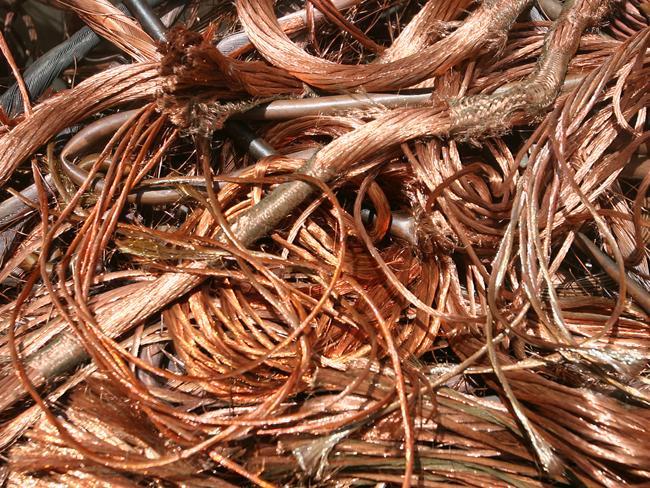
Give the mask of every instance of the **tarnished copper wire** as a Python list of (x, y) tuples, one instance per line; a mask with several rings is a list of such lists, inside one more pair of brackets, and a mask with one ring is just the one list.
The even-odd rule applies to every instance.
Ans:
[[(18, 216), (26, 235), (6, 259), (0, 277), (7, 300), (0, 308), (0, 441), (10, 484), (242, 486), (272, 486), (381, 484), (411, 486), (617, 486), (649, 482), (650, 451), (643, 437), (650, 423), (647, 189), (650, 177), (639, 173), (639, 160), (647, 157), (650, 28), (639, 2), (564, 2), (536, 2), (550, 21), (514, 23), (534, 2), (428, 2), (421, 8), (410, 2), (363, 2), (343, 16), (329, 0), (314, 3), (335, 26), (288, 35), (269, 1), (241, 0), (235, 12), (256, 50), (236, 59), (213, 44), (223, 33), (216, 22), (201, 33), (175, 27), (160, 50), (137, 29), (128, 53), (143, 61), (101, 72), (42, 102), (0, 135), (0, 181), (28, 174), (35, 190), (20, 202), (38, 208), (37, 218)], [(283, 120), (260, 117), (253, 129), (278, 152), (258, 160), (236, 146), (222, 126), (231, 116), (242, 120), (275, 104), (286, 108)], [(107, 19), (107, 2), (61, 2), (116, 36), (132, 23), (123, 16)], [(76, 123), (90, 124), (66, 145), (50, 144), (47, 158), (37, 152), (62, 130)], [(163, 184), (184, 198), (142, 202), (132, 196)], [(82, 140), (91, 130), (105, 127), (95, 155), (82, 163), (74, 159), (90, 150)], [(47, 160), (56, 198), (48, 198), (40, 158)], [(417, 105), (411, 105), (402, 88), (421, 90)], [(291, 112), (308, 103), (317, 107), (313, 112)], [(314, 19), (307, 5), (303, 28)], [(108, 38), (126, 50), (124, 39)]]

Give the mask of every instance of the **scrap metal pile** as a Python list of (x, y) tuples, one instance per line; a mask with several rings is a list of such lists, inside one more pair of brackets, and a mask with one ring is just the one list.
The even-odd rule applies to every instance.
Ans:
[(1, 2), (3, 67), (0, 82), (0, 485), (15, 487), (452, 486), (508, 487), (647, 486), (650, 481), (650, 338), (649, 201), (650, 4), (645, 0), (261, 0), (211, 1), (5, 0)]

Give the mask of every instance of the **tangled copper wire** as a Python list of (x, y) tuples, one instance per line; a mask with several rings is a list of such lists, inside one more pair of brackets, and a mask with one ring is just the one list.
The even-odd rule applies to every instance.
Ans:
[[(0, 214), (1, 238), (9, 242), (0, 273), (4, 302), (0, 312), (0, 479), (9, 486), (518, 486), (644, 486), (650, 482), (650, 448), (644, 437), (650, 428), (650, 283), (647, 206), (650, 75), (648, 4), (637, 0), (534, 2), (527, 0), (306, 2), (303, 21), (278, 19), (286, 5), (265, 0), (238, 0), (232, 10), (219, 5), (204, 24), (193, 25), (195, 1), (159, 44), (106, 0), (51, 1), (72, 11), (132, 58), (132, 62), (96, 72), (67, 89), (25, 106), (24, 115), (4, 118), (0, 142), (0, 180), (6, 189), (34, 184), (33, 197), (6, 192), (13, 205), (27, 204), (25, 215)], [(249, 124), (273, 151), (258, 160), (236, 144), (229, 127), (234, 119)], [(307, 98), (317, 107), (311, 113), (271, 115), (274, 102), (287, 107)], [(75, 139), (57, 134), (77, 123), (89, 127)], [(3, 39), (3, 52), (21, 84), (20, 70)], [(400, 96), (383, 105), (373, 93), (396, 93)], [(332, 95), (345, 97), (347, 108), (336, 110)]]

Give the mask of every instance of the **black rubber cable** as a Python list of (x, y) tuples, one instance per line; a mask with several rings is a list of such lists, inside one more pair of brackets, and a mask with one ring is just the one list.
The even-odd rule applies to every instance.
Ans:
[(166, 28), (158, 16), (154, 12), (149, 4), (141, 0), (123, 0), (124, 4), (130, 12), (139, 22), (147, 34), (149, 34), (155, 41), (162, 42), (167, 38), (165, 34)]
[[(35, 100), (45, 91), (60, 74), (64, 70), (76, 60), (82, 57), (99, 43), (100, 39), (90, 28), (84, 27), (78, 31), (65, 41), (55, 47), (39, 58), (24, 71), (23, 78), (31, 99)], [(16, 82), (0, 98), (0, 103), (7, 114), (11, 116), (16, 116), (23, 112), (23, 100)]]
[(278, 154), (276, 150), (267, 143), (264, 139), (259, 137), (246, 126), (240, 122), (232, 120), (225, 122), (224, 129), (234, 141), (237, 146), (251, 154), (256, 159), (260, 159)]

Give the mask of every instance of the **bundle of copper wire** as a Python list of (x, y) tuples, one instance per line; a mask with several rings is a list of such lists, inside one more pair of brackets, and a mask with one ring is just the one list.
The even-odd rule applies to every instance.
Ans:
[[(20, 22), (6, 23), (0, 44), (6, 61), (3, 91), (15, 82), (14, 103), (4, 107), (0, 137), (0, 221), (2, 305), (0, 311), (0, 481), (7, 486), (338, 486), (516, 486), (647, 486), (650, 482), (650, 369), (649, 171), (650, 5), (643, 0), (311, 0), (301, 3), (266, 0), (237, 0), (233, 3), (129, 1), (121, 11), (107, 0), (52, 0), (68, 30), (86, 25), (104, 40), (56, 77), (59, 85), (35, 97), (25, 71), (36, 54), (17, 41)], [(27, 19), (16, 2), (4, 2), (5, 19)]]

